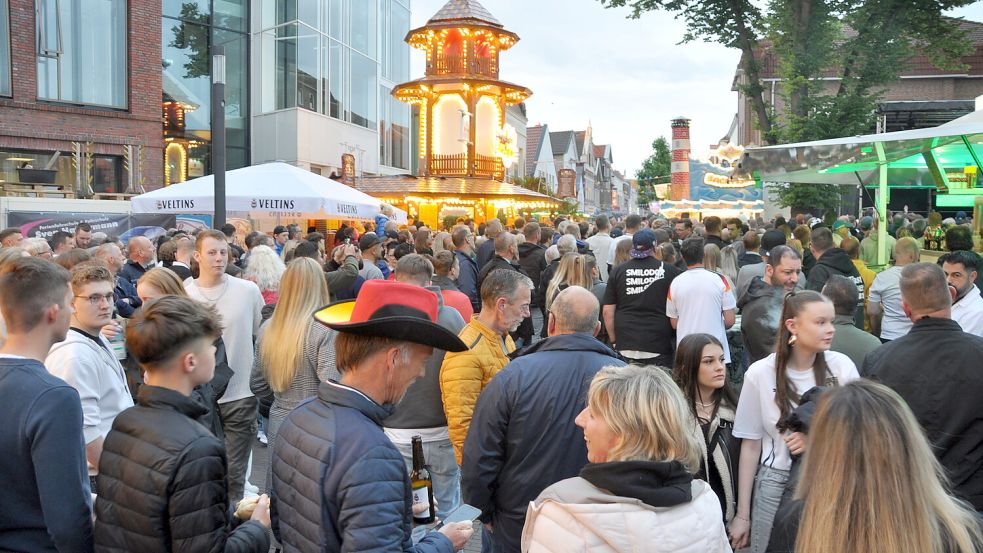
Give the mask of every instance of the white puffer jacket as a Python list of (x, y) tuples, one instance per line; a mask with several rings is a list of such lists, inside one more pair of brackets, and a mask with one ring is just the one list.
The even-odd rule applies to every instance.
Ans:
[(672, 507), (652, 507), (637, 499), (613, 495), (592, 485), (585, 479), (578, 477), (562, 481), (546, 489), (529, 507), (522, 537), (522, 553), (626, 553), (731, 553), (722, 518), (719, 500), (706, 482), (693, 480), (692, 502)]

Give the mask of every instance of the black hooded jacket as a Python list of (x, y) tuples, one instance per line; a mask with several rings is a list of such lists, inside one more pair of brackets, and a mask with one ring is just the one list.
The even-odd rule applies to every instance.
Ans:
[(539, 307), (538, 296), (541, 285), (541, 276), (547, 265), (545, 261), (545, 256), (546, 248), (541, 245), (529, 242), (525, 242), (518, 245), (519, 259), (519, 263), (533, 282), (535, 286), (532, 307)]
[(742, 314), (741, 333), (751, 364), (767, 356), (774, 351), (782, 305), (786, 292), (783, 286), (773, 286), (764, 282), (763, 278), (755, 277), (749, 286), (746, 294), (741, 297), (738, 303)]
[(820, 292), (830, 276), (839, 275), (851, 278), (858, 286), (861, 298), (863, 297), (863, 281), (856, 267), (849, 256), (843, 249), (834, 247), (824, 252), (815, 265), (808, 273), (806, 289)]

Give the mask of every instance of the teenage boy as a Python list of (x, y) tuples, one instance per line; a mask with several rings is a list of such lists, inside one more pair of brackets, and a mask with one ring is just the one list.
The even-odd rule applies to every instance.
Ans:
[(226, 347), (228, 362), (234, 373), (219, 403), (225, 436), (229, 478), (229, 499), (234, 502), (242, 498), (251, 448), (257, 434), (257, 401), (249, 387), (249, 378), (254, 358), (253, 340), (262, 320), (263, 299), (259, 289), (253, 282), (225, 275), (228, 258), (228, 244), (223, 233), (216, 230), (204, 230), (197, 235), (195, 257), (199, 267), (199, 278), (185, 282), (186, 291), (190, 297), (215, 308), (225, 322), (222, 335)]
[(0, 551), (92, 552), (91, 496), (86, 468), (82, 424), (83, 418), (78, 392), (63, 381), (49, 373), (42, 363), (52, 345), (65, 339), (72, 315), (72, 295), (69, 285), (70, 274), (58, 265), (36, 258), (27, 257), (11, 260), (0, 273), (0, 303), (7, 330), (6, 342), (0, 351), (0, 413), (4, 422), (0, 427), (0, 472), (3, 476), (3, 514), (0, 518)]
[(95, 543), (100, 551), (212, 551), (268, 553), (270, 546), (269, 497), (261, 495), (249, 520), (238, 525), (231, 519), (226, 485), (224, 444), (197, 421), (207, 410), (190, 397), (195, 386), (211, 381), (215, 368), (215, 341), (221, 333), (221, 321), (213, 307), (179, 296), (165, 296), (147, 303), (127, 327), (126, 338), (131, 352), (145, 372), (145, 382), (138, 391), (138, 405), (119, 415), (105, 441), (99, 479), (102, 489), (96, 503)]
[(108, 341), (100, 332), (103, 327), (113, 322), (114, 296), (114, 278), (108, 267), (99, 260), (76, 265), (71, 271), (71, 285), (73, 293), (71, 327), (64, 341), (52, 346), (44, 363), (52, 374), (62, 379), (78, 391), (81, 401), (83, 416), (82, 430), (84, 435), (90, 476), (93, 480), (92, 492), (99, 493), (94, 484), (104, 439), (117, 415), (133, 405), (125, 374)]

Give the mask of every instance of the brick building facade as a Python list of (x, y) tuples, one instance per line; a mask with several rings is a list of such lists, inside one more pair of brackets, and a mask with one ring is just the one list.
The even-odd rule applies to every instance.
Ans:
[[(936, 126), (973, 111), (973, 99), (983, 94), (983, 23), (952, 19), (967, 32), (967, 40), (973, 43), (975, 50), (961, 61), (969, 67), (963, 73), (943, 70), (933, 66), (927, 56), (919, 55), (909, 59), (898, 80), (888, 86), (882, 96), (878, 112), (877, 128), (871, 128), (870, 132), (903, 130)], [(765, 87), (764, 98), (766, 103), (774, 106), (777, 113), (784, 113), (785, 107), (781, 94), (782, 80), (779, 76), (777, 55), (766, 44), (755, 50), (755, 57), (759, 64), (761, 81)], [(760, 131), (756, 128), (754, 110), (750, 100), (739, 88), (747, 82), (739, 65), (732, 89), (739, 93), (737, 120), (736, 143), (745, 146), (763, 145)], [(834, 94), (840, 84), (835, 72), (830, 72), (823, 82), (824, 94)]]
[[(142, 165), (143, 185), (148, 190), (163, 186), (163, 143), (161, 116), (161, 0), (130, 0), (124, 3), (126, 31), (125, 107), (103, 107), (68, 101), (42, 99), (39, 90), (39, 27), (36, 20), (36, 0), (9, 0), (11, 95), (0, 97), (0, 179), (17, 183), (16, 165), (29, 163), (35, 168), (41, 168), (54, 152), (61, 152), (61, 161), (52, 168), (58, 169), (57, 184), (74, 185), (75, 179), (71, 161), (73, 142), (89, 143), (96, 160), (94, 190), (108, 192), (122, 192), (128, 185), (123, 159), (126, 146), (142, 146)], [(85, 76), (91, 68), (81, 67), (75, 71)]]

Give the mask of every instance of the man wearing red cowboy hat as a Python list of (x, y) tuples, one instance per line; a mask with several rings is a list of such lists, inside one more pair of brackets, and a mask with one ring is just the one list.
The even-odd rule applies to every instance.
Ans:
[(437, 323), (438, 303), (435, 293), (410, 284), (372, 279), (364, 284), (356, 301), (335, 302), (314, 314), (316, 320), (339, 332), (335, 345), (337, 367), (342, 375), (340, 382), (321, 382), (317, 396), (297, 407), (282, 423), (273, 452), (272, 493), (273, 530), (286, 551), (400, 551), (426, 553), (451, 553), (462, 548), (473, 532), (470, 522), (444, 525), (438, 532), (431, 532), (414, 545), (411, 538), (412, 514), (411, 486), (402, 456), (383, 431), (382, 421), (389, 416), (412, 382), (424, 375), (425, 363), (435, 347), (447, 351), (465, 351), (465, 343)]

